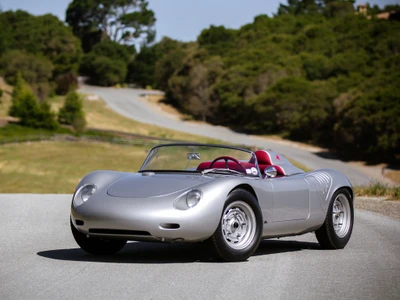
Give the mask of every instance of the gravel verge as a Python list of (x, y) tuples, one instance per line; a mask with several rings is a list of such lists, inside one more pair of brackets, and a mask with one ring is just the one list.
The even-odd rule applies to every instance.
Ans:
[(390, 217), (396, 219), (400, 220), (400, 201), (394, 201), (386, 200), (386, 198), (378, 197), (356, 197), (355, 202), (355, 208), (369, 211), (385, 215)]

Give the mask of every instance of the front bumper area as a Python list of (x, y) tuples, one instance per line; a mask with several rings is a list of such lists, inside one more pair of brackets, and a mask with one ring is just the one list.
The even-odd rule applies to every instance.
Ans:
[(158, 197), (142, 199), (140, 198), (121, 198), (104, 195), (95, 194), (86, 202), (76, 207), (72, 202), (71, 211), (71, 219), (75, 228), (86, 235), (93, 237), (122, 239), (140, 241), (186, 242), (193, 242), (205, 240), (213, 234), (218, 226), (221, 214), (222, 208), (212, 207), (211, 202), (206, 199), (202, 199), (196, 207), (186, 210), (177, 210), (173, 205), (176, 197)]

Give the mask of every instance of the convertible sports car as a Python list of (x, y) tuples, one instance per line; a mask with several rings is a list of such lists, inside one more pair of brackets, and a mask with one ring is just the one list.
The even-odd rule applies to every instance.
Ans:
[(261, 150), (254, 152), (234, 147), (196, 144), (170, 144), (156, 146), (151, 150), (138, 173), (130, 173), (107, 171), (96, 171), (85, 176), (78, 185), (73, 197), (71, 208), (71, 230), (78, 245), (88, 253), (104, 255), (118, 252), (128, 240), (141, 241), (180, 242), (206, 242), (213, 247), (217, 256), (224, 261), (244, 261), (255, 252), (261, 239), (298, 235), (314, 231), (322, 249), (343, 249), (351, 237), (354, 217), (352, 185), (344, 175), (335, 170), (323, 169), (306, 173), (293, 165), (283, 156), (272, 151)]

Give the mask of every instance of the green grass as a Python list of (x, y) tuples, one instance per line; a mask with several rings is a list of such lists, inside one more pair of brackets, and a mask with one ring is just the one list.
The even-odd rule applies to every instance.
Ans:
[(0, 146), (0, 193), (73, 193), (76, 186), (82, 177), (86, 174), (95, 170), (110, 169), (117, 171), (125, 171), (136, 172), (140, 167), (146, 156), (150, 146), (133, 146), (115, 145), (107, 143), (87, 142), (54, 142), (46, 141), (44, 142), (32, 142), (20, 144), (11, 144)]
[(382, 197), (384, 197), (390, 200), (400, 200), (400, 186), (389, 186), (378, 182), (374, 182), (367, 186), (358, 186), (354, 187), (354, 190), (356, 197), (359, 196)]

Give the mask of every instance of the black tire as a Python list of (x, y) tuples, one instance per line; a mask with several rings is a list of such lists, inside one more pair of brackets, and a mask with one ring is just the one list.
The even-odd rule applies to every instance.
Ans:
[(351, 237), (354, 220), (354, 214), (353, 201), (350, 193), (347, 189), (341, 188), (334, 193), (329, 204), (327, 215), (323, 225), (315, 232), (318, 241), (322, 249), (341, 249), (345, 247)]
[[(230, 194), (226, 200), (219, 225), (210, 240), (215, 252), (219, 259), (230, 262), (243, 261), (250, 257), (257, 249), (261, 240), (263, 224), (263, 219), (260, 207), (255, 197), (247, 191), (242, 189), (236, 189)], [(243, 233), (243, 237), (239, 236)]]
[(125, 240), (88, 238), (87, 236), (76, 229), (71, 220), (70, 219), (70, 224), (72, 233), (75, 240), (80, 247), (86, 252), (90, 254), (99, 255), (109, 255), (114, 254), (121, 250), (125, 245), (127, 241)]

